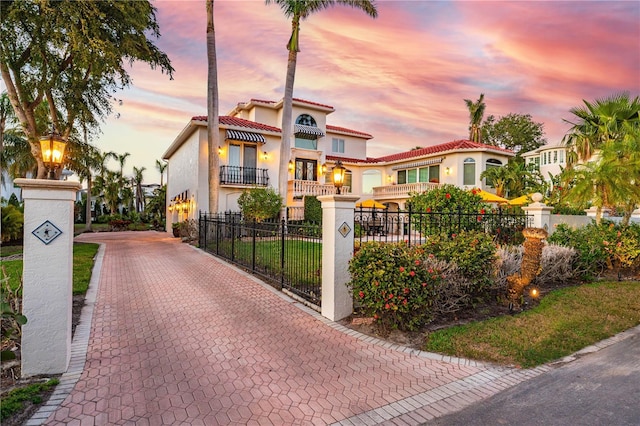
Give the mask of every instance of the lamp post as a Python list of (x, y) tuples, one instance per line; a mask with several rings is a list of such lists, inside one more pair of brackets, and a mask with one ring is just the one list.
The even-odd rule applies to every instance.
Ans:
[(338, 160), (332, 170), (333, 180), (334, 185), (336, 188), (336, 194), (341, 194), (341, 188), (343, 187), (346, 169), (342, 165), (341, 160)]
[(47, 178), (51, 180), (56, 180), (56, 175), (55, 170), (61, 166), (66, 145), (66, 141), (58, 134), (53, 130), (48, 136), (44, 136), (40, 138), (41, 153), (43, 161), (48, 168)]

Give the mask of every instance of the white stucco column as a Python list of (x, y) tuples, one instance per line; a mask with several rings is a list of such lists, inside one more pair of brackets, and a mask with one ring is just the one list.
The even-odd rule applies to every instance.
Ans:
[(550, 227), (550, 217), (553, 207), (550, 207), (540, 201), (544, 198), (541, 193), (534, 193), (531, 198), (534, 202), (525, 207), (521, 207), (525, 213), (533, 216), (533, 222), (530, 227), (544, 229), (550, 235), (553, 231)]
[(351, 280), (348, 270), (348, 262), (353, 257), (354, 235), (354, 218), (355, 202), (361, 197), (349, 195), (327, 195), (316, 197), (321, 201), (323, 214), (322, 285), (321, 315), (333, 321), (338, 321), (352, 314), (353, 310), (353, 298), (346, 284)]
[(35, 179), (16, 179), (15, 184), (22, 188), (22, 195), (24, 202), (23, 294), (23, 313), (27, 318), (27, 322), (22, 328), (21, 360), (23, 377), (45, 374), (56, 374), (66, 372), (69, 363), (71, 351), (72, 289), (74, 204), (77, 191), (82, 187), (76, 182)]

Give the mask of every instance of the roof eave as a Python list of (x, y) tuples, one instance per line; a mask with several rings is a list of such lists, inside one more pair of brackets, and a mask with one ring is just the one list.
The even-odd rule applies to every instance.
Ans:
[(185, 126), (162, 156), (162, 159), (167, 160), (170, 158), (191, 135), (197, 127), (206, 127), (207, 123), (199, 120), (195, 120), (191, 119), (187, 125)]

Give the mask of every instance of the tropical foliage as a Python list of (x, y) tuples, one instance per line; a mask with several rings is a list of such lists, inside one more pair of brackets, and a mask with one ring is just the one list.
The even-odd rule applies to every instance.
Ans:
[(280, 152), (278, 186), (281, 197), (286, 198), (288, 174), (288, 163), (290, 158), (291, 138), (293, 122), (292, 112), (293, 100), (293, 92), (297, 59), (297, 55), (299, 51), (300, 29), (300, 22), (315, 13), (328, 8), (337, 4), (349, 6), (362, 10), (373, 18), (377, 17), (377, 8), (372, 0), (320, 0), (310, 1), (288, 0), (266, 0), (266, 5), (274, 3), (279, 6), (286, 17), (291, 19), (291, 35), (287, 44), (288, 56), (282, 114), (282, 134)]
[[(10, 102), (30, 146), (30, 150), (38, 165), (38, 178), (44, 178), (46, 169), (40, 154), (39, 137), (52, 128), (67, 140), (78, 127), (93, 132), (98, 130), (100, 121), (112, 112), (113, 92), (131, 83), (126, 62), (142, 61), (171, 75), (173, 70), (168, 57), (156, 47), (151, 39), (160, 36), (154, 8), (148, 1), (122, 2), (56, 2), (45, 0), (36, 2), (18, 1), (3, 3), (0, 30), (3, 35), (0, 39), (0, 73), (5, 84)], [(37, 109), (47, 100), (48, 121), (38, 120)]]
[(492, 145), (512, 150), (518, 155), (538, 148), (547, 143), (544, 134), (544, 124), (533, 121), (531, 115), (510, 113), (496, 120), (495, 116), (489, 115), (482, 125), (482, 142), (489, 145)]
[(566, 146), (570, 149), (569, 164), (562, 175), (563, 185), (568, 189), (566, 200), (573, 202), (583, 202), (588, 201), (597, 209), (596, 222), (601, 223), (603, 208), (613, 208), (620, 207), (625, 213), (626, 223), (632, 212), (640, 202), (640, 97), (630, 98), (629, 93), (622, 93), (592, 102), (584, 101), (584, 106), (574, 108), (570, 111), (576, 118), (575, 122), (569, 121), (573, 126), (564, 139)]
[(472, 100), (468, 99), (463, 99), (469, 111), (469, 138), (470, 140), (478, 143), (482, 142), (482, 134), (481, 127), (484, 114), (486, 107), (484, 100), (484, 94), (480, 94), (480, 96), (477, 101), (473, 102)]
[(243, 191), (238, 200), (238, 204), (245, 220), (254, 220), (259, 222), (276, 217), (282, 208), (283, 201), (280, 195), (272, 188), (266, 188), (258, 187)]

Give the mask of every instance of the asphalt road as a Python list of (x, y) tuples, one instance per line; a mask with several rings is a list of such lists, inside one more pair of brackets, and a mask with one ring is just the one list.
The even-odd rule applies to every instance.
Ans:
[(585, 355), (580, 358), (473, 405), (456, 413), (433, 420), (427, 425), (579, 425), (583, 426), (598, 425), (640, 425), (640, 332), (635, 334), (604, 349)]

